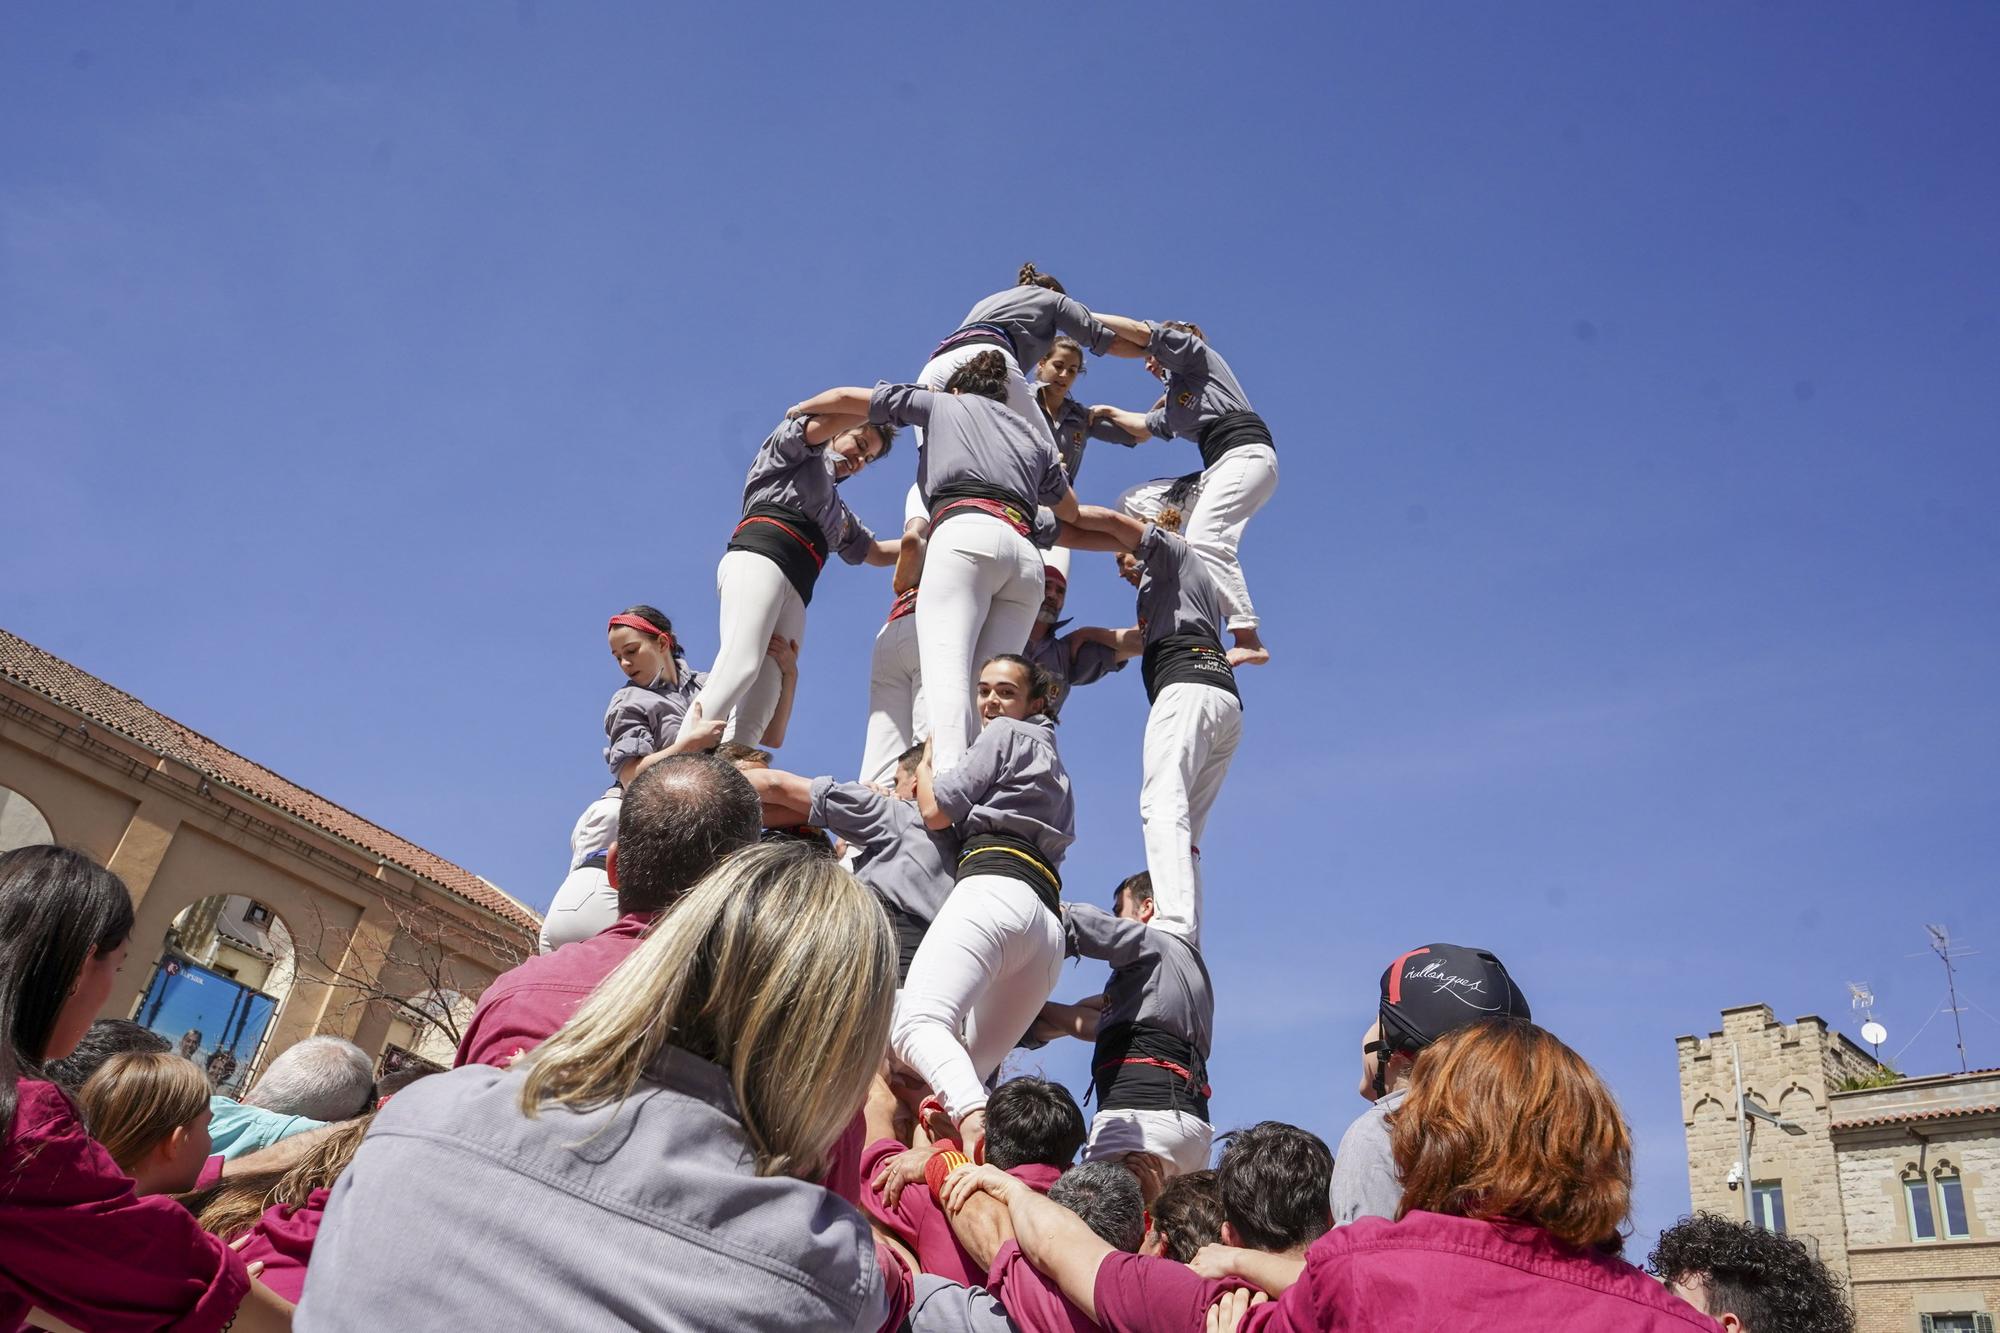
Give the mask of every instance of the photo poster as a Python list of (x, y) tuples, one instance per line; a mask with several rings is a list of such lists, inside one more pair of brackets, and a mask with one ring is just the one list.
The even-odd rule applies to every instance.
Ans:
[(168, 953), (160, 962), (135, 1020), (174, 1044), (174, 1049), (204, 1068), (217, 1092), (238, 1097), (247, 1081), (255, 1057), (279, 1001), (178, 954)]

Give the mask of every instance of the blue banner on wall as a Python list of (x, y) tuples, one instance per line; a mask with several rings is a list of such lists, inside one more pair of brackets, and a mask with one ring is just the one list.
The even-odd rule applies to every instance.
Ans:
[(176, 1050), (204, 1067), (217, 1091), (233, 1096), (239, 1095), (279, 1001), (170, 950), (163, 956), (139, 1008), (136, 1021), (174, 1043)]

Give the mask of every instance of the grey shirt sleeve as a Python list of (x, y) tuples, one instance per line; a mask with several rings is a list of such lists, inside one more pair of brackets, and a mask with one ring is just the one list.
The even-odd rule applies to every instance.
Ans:
[(891, 798), (861, 783), (837, 781), (828, 775), (813, 780), (810, 787), (811, 798), (807, 822), (813, 826), (827, 829), (860, 846), (877, 845), (893, 838), (897, 831), (891, 819)]
[(981, 1287), (969, 1287), (929, 1274), (914, 1274), (914, 1295), (906, 1326), (914, 1333), (1016, 1333), (1017, 1328), (997, 1299)]
[(1167, 422), (1167, 416), (1164, 404), (1147, 412), (1145, 419), (1147, 427), (1152, 436), (1164, 440), (1173, 438)]
[(894, 385), (884, 382), (877, 385), (871, 394), (868, 418), (874, 424), (896, 424), (928, 427), (933, 391), (914, 385)]
[(845, 562), (851, 565), (860, 565), (865, 563), (872, 549), (875, 538), (871, 530), (857, 518), (843, 501), (837, 501), (842, 517), (841, 529), (833, 538), (833, 548)]
[(1089, 348), (1093, 354), (1104, 355), (1116, 338), (1115, 332), (1100, 322), (1083, 304), (1064, 294), (1057, 294), (1055, 301), (1055, 321), (1057, 329), (1072, 336)]
[(1207, 368), (1207, 348), (1202, 339), (1185, 330), (1169, 328), (1161, 322), (1151, 322), (1151, 334), (1147, 349), (1158, 363), (1170, 370), (1188, 374), (1202, 374)]
[(1120, 918), (1090, 904), (1064, 903), (1063, 921), (1067, 950), (1071, 955), (1102, 960), (1119, 969), (1137, 962), (1155, 951), (1148, 926), (1143, 923)]
[[(1365, 1215), (1394, 1220), (1401, 1209), (1402, 1182), (1393, 1158), (1385, 1112), (1394, 1107), (1379, 1103), (1352, 1123), (1340, 1141), (1330, 1186), (1330, 1205), (1335, 1226), (1346, 1225)], [(1400, 1104), (1402, 1097), (1393, 1094), (1383, 1102)]]
[(1108, 673), (1121, 669), (1125, 663), (1118, 661), (1115, 650), (1096, 641), (1083, 642), (1077, 641), (1074, 632), (1063, 639), (1069, 656), (1068, 684), (1072, 686), (1086, 685), (1101, 679)]
[(1006, 769), (1006, 749), (1012, 732), (996, 723), (987, 725), (963, 755), (957, 765), (945, 774), (933, 776), (933, 794), (938, 806), (956, 825), (961, 823), (999, 781)]
[(1102, 420), (1092, 421), (1087, 428), (1087, 435), (1090, 439), (1122, 445), (1129, 448), (1136, 447), (1139, 442), (1131, 437), (1111, 419), (1107, 418)]
[(608, 709), (605, 724), (608, 743), (603, 754), (615, 782), (624, 763), (648, 756), (661, 746), (657, 723), (666, 710), (664, 698), (649, 691), (628, 688), (618, 692)]

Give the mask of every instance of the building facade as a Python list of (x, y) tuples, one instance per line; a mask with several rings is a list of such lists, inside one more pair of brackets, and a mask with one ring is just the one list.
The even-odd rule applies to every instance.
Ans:
[[(2000, 1070), (1895, 1079), (1864, 1050), (1811, 1015), (1785, 1025), (1763, 1004), (1723, 1010), (1720, 1031), (1677, 1039), (1691, 1199), (1695, 1210), (1753, 1220), (1803, 1241), (1849, 1285), (1862, 1333), (1991, 1333), (2000, 1314)], [(1743, 1099), (1772, 1113), (1781, 1124), (1751, 1116), (1748, 1161), (1740, 1160), (1738, 1069)]]
[[(309, 1034), (332, 1033), (350, 1038), (377, 1057), (395, 1046), (449, 1059), (451, 1027), (491, 978), (534, 952), (539, 917), (496, 886), (150, 709), (138, 699), (4, 631), (0, 631), (0, 849), (47, 841), (81, 850), (121, 875), (137, 909), (130, 957), (102, 1016), (138, 1018), (165, 1032), (230, 1088), (242, 1088), (268, 1058)], [(184, 982), (207, 985), (220, 1020), (190, 1025), (173, 1006), (206, 999)]]

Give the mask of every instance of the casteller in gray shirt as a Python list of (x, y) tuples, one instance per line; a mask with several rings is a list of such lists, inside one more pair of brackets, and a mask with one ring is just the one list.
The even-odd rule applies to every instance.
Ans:
[(1338, 1144), (1330, 1187), (1330, 1203), (1335, 1226), (1346, 1225), (1365, 1215), (1395, 1220), (1400, 1213), (1403, 1184), (1394, 1160), (1386, 1116), (1405, 1101), (1407, 1087), (1387, 1092), (1349, 1126)]
[(988, 722), (954, 768), (934, 777), (933, 792), (938, 808), (950, 818), (963, 839), (982, 833), (1001, 833), (1032, 841), (1051, 869), (1059, 868), (1065, 850), (1075, 840), (1074, 803), (1070, 782), (1056, 748), (1053, 722), (1041, 713), (1024, 721), (1002, 716)]
[(980, 301), (968, 312), (960, 327), (986, 323), (1004, 331), (1013, 344), (1018, 366), (1024, 373), (1047, 357), (1057, 333), (1066, 333), (1098, 355), (1104, 355), (1117, 336), (1078, 301), (1064, 294), (1030, 283), (999, 292)]
[[(918, 487), (927, 506), (935, 505), (941, 489), (970, 484), (996, 487), (1020, 499), (1028, 508), (1059, 503), (1071, 490), (1053, 441), (1037, 424), (1026, 421), (1005, 404), (977, 395), (934, 391), (914, 385), (878, 384), (871, 394), (869, 419), (872, 423), (913, 425), (926, 430), (918, 464)], [(1024, 513), (1022, 523), (1033, 527), (1034, 516)]]
[(1164, 403), (1147, 414), (1148, 428), (1159, 438), (1199, 439), (1204, 428), (1227, 413), (1254, 410), (1228, 365), (1203, 339), (1185, 330), (1173, 329), (1155, 321), (1147, 350), (1167, 373)]
[(813, 779), (807, 823), (839, 835), (858, 851), (853, 873), (862, 883), (905, 912), (927, 923), (933, 921), (953, 886), (960, 841), (955, 829), (929, 830), (915, 804), (878, 791), (862, 783), (838, 781), (828, 775)]
[(854, 1206), (817, 1184), (782, 1175), (759, 1177), (725, 1069), (669, 1046), (626, 1100), (585, 1112), (550, 1103), (531, 1119), (518, 1106), (524, 1073), (473, 1064), (413, 1084), (379, 1111), (355, 1157), (332, 1190), (293, 1327), (301, 1333), (358, 1333), (424, 1327), (598, 1331), (609, 1326), (663, 1330), (821, 1329), (876, 1333), (890, 1309), (868, 1222)]
[(1142, 922), (1120, 917), (1087, 903), (1064, 903), (1063, 918), (1068, 954), (1106, 961), (1114, 968), (1103, 993), (1104, 1001), (1099, 1022), (1100, 1033), (1135, 1021), (1187, 1041), (1206, 1061), (1212, 1050), (1214, 999), (1210, 980), (1196, 948), (1180, 937)]

